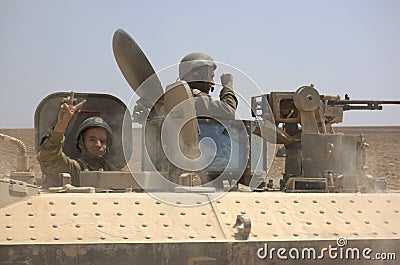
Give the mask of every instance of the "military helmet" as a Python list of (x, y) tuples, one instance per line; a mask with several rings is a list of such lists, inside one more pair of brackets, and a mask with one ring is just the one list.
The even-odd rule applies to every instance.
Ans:
[[(182, 58), (179, 65), (179, 78), (182, 80), (186, 80), (185, 78), (196, 69), (197, 69), (203, 66), (207, 66), (212, 67), (213, 70), (215, 70), (217, 66), (213, 58), (207, 54), (199, 52), (194, 52), (196, 53), (191, 53)], [(202, 76), (199, 80), (196, 81), (205, 81), (212, 82), (212, 77), (211, 77), (203, 75)]]
[(107, 135), (107, 150), (111, 145), (112, 131), (110, 126), (108, 124), (103, 118), (96, 116), (88, 118), (84, 120), (78, 128), (76, 136), (76, 146), (78, 150), (80, 150), (79, 145), (79, 141), (80, 141), (82, 137), (84, 132), (88, 129), (93, 127), (97, 127), (102, 128), (106, 131)]

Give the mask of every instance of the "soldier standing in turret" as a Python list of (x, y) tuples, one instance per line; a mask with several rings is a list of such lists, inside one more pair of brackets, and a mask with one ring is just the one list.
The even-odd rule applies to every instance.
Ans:
[[(220, 77), (222, 88), (219, 95), (219, 100), (214, 99), (208, 94), (214, 90), (214, 73), (217, 66), (212, 57), (204, 53), (197, 52), (191, 53), (183, 57), (179, 65), (179, 79), (187, 82), (192, 92), (194, 99), (197, 116), (199, 118), (205, 118), (213, 120), (226, 120), (235, 119), (235, 113), (238, 103), (233, 87), (233, 78), (232, 74), (224, 74)], [(213, 161), (206, 170), (224, 170), (228, 165), (231, 154), (231, 142), (232, 140), (227, 128), (223, 126), (203, 127), (199, 123), (200, 129), (200, 135), (203, 137), (211, 137), (214, 141), (217, 148), (215, 156)]]

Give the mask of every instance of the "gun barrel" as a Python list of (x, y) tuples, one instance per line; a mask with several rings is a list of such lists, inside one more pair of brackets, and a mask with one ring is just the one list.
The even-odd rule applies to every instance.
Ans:
[(377, 104), (400, 104), (400, 100), (377, 100), (379, 101), (373, 100), (340, 100), (337, 102), (345, 104), (370, 104), (368, 103)]
[(383, 106), (381, 105), (396, 104), (400, 104), (400, 100), (381, 100), (377, 101), (369, 100), (341, 100), (337, 101), (331, 101), (327, 104), (334, 106), (342, 107), (344, 111), (349, 110), (382, 110)]

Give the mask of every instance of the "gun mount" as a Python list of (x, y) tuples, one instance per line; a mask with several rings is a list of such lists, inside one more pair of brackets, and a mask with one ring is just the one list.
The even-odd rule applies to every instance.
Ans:
[(336, 134), (331, 124), (343, 122), (343, 112), (349, 110), (382, 110), (382, 104), (400, 104), (400, 101), (349, 100), (347, 94), (344, 100), (340, 100), (340, 96), (320, 95), (313, 85), (300, 87), (296, 92), (274, 92), (256, 97), (252, 97), (252, 103), (253, 117), (258, 117), (263, 120), (275, 122), (278, 144), (284, 144), (286, 151), (285, 171), (280, 188), (289, 191), (341, 191), (380, 190), (385, 189), (387, 183), (383, 180), (374, 180), (369, 176), (365, 176), (365, 140), (362, 135), (354, 136)]

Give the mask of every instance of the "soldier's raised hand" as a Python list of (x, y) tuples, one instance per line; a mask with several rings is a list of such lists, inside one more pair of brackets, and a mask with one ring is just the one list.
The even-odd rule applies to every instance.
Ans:
[(55, 132), (64, 132), (68, 126), (69, 123), (73, 116), (77, 111), (81, 109), (86, 102), (86, 100), (84, 100), (80, 102), (76, 105), (73, 104), (74, 100), (74, 92), (71, 92), (69, 97), (68, 104), (65, 102), (61, 104), (58, 114), (58, 118), (57, 123), (54, 129)]
[(221, 77), (220, 76), (222, 86), (223, 86), (233, 89), (233, 75), (231, 74), (222, 74)]

